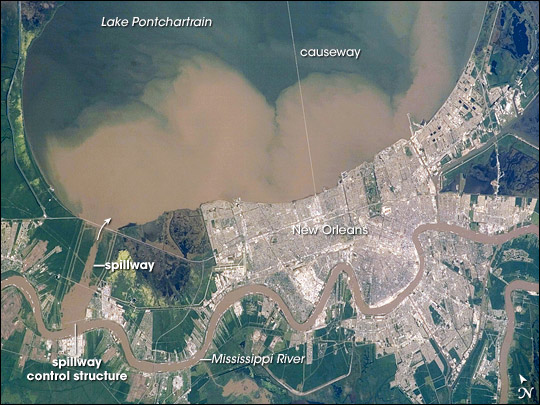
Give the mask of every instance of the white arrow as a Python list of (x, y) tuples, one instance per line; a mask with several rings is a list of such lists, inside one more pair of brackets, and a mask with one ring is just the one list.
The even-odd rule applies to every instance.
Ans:
[(519, 373), (520, 380), (520, 384), (522, 384), (528, 380), (520, 374)]
[(100, 236), (100, 235), (102, 231), (105, 226), (110, 224), (112, 218), (108, 218), (106, 219), (105, 219), (103, 224), (100, 228), (97, 236), (96, 241), (99, 240)]

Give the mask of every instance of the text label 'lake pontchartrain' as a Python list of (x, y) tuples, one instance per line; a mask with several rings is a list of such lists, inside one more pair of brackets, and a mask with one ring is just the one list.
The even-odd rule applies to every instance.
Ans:
[(200, 18), (193, 18), (189, 17), (185, 18), (176, 18), (174, 19), (169, 17), (163, 18), (156, 17), (154, 18), (141, 18), (136, 16), (131, 18), (131, 22), (129, 19), (117, 17), (111, 18), (102, 17), (101, 23), (101, 27), (106, 27), (110, 28), (119, 27), (171, 27), (175, 28), (190, 27), (212, 27), (213, 23), (212, 19), (204, 17)]

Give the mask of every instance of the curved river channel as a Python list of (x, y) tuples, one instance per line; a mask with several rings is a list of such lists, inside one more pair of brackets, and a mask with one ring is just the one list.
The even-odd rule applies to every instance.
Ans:
[(514, 291), (519, 290), (533, 291), (537, 293), (539, 292), (539, 284), (520, 280), (514, 280), (505, 287), (504, 297), (505, 295), (505, 308), (508, 318), (506, 331), (501, 348), (499, 360), (500, 361), (501, 385), (500, 403), (508, 403), (509, 382), (508, 369), (508, 355), (513, 342), (515, 325), (515, 312), (511, 296)]
[[(227, 309), (237, 301), (248, 295), (257, 294), (263, 295), (273, 300), (278, 306), (292, 328), (301, 331), (307, 331), (311, 329), (329, 298), (338, 276), (343, 272), (349, 276), (349, 286), (352, 292), (356, 305), (363, 314), (370, 315), (383, 315), (387, 314), (397, 307), (419, 284), (424, 273), (425, 262), (423, 250), (418, 236), (423, 232), (430, 231), (449, 232), (476, 242), (498, 245), (522, 235), (532, 233), (538, 235), (540, 229), (533, 225), (515, 229), (505, 234), (491, 235), (482, 234), (457, 226), (440, 223), (419, 225), (413, 233), (413, 241), (419, 258), (419, 270), (413, 281), (398, 295), (390, 303), (377, 307), (369, 307), (363, 300), (361, 290), (352, 267), (346, 263), (341, 263), (335, 266), (332, 270), (319, 301), (309, 318), (303, 323), (298, 323), (281, 297), (273, 290), (263, 285), (252, 285), (240, 287), (226, 294), (216, 307), (210, 319), (203, 345), (191, 358), (179, 362), (161, 363), (137, 359), (133, 353), (127, 336), (122, 326), (112, 320), (85, 320), (77, 322), (78, 334), (97, 329), (108, 329), (117, 339), (121, 345), (129, 365), (144, 372), (170, 372), (182, 370), (195, 365), (205, 356), (212, 342), (216, 328), (221, 317)], [(18, 288), (24, 295), (33, 308), (38, 330), (44, 338), (56, 340), (70, 337), (74, 332), (73, 328), (51, 331), (47, 329), (43, 321), (39, 299), (35, 290), (29, 282), (22, 276), (13, 276), (1, 281), (1, 289), (11, 286)], [(510, 343), (513, 335), (513, 323), (514, 315), (511, 300), (507, 299), (511, 292), (508, 287), (505, 292), (506, 308), (509, 318), (506, 340), (509, 335)], [(533, 283), (517, 284), (510, 283), (520, 289), (524, 285), (526, 289), (530, 289), (530, 284), (538, 290), (538, 285)], [(506, 364), (501, 361), (501, 367), (505, 366), (503, 375), (507, 373)], [(506, 393), (508, 389), (508, 378), (506, 374)], [(503, 377), (503, 391), (505, 385)]]

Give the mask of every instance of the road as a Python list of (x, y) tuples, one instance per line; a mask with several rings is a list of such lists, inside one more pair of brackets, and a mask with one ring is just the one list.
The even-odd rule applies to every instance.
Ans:
[[(254, 294), (263, 295), (273, 300), (278, 306), (292, 328), (301, 331), (309, 331), (313, 327), (318, 316), (324, 309), (339, 275), (343, 272), (349, 276), (349, 285), (357, 306), (361, 312), (367, 315), (383, 315), (387, 314), (397, 307), (419, 284), (424, 273), (424, 254), (419, 238), (422, 233), (428, 231), (450, 232), (474, 241), (489, 244), (501, 244), (518, 236), (531, 233), (539, 234), (538, 226), (529, 226), (515, 229), (509, 233), (489, 236), (456, 226), (442, 223), (420, 225), (413, 233), (413, 240), (418, 256), (419, 269), (413, 281), (398, 295), (390, 303), (377, 307), (369, 307), (363, 300), (361, 290), (352, 267), (346, 263), (340, 263), (333, 268), (328, 279), (319, 301), (309, 318), (303, 323), (297, 322), (282, 298), (273, 290), (263, 285), (251, 285), (238, 288), (225, 295), (217, 305), (210, 319), (202, 347), (190, 358), (179, 362), (159, 363), (137, 359), (133, 353), (126, 333), (121, 325), (109, 320), (85, 320), (77, 323), (78, 334), (97, 329), (108, 329), (115, 337), (122, 347), (129, 365), (144, 372), (170, 372), (182, 370), (196, 365), (206, 354), (212, 342), (216, 328), (222, 316), (229, 307), (246, 296)], [(51, 331), (47, 329), (43, 321), (38, 295), (30, 283), (23, 276), (13, 276), (1, 281), (1, 289), (11, 286), (18, 288), (29, 302), (33, 310), (39, 332), (46, 339), (56, 340), (71, 337), (73, 333), (73, 328), (69, 327), (56, 331)]]

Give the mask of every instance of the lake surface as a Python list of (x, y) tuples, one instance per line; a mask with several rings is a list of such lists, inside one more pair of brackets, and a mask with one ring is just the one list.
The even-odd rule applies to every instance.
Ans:
[[(286, 3), (93, 3), (66, 3), (29, 50), (24, 86), (24, 106), (27, 135), (38, 164), (63, 201), (77, 214), (97, 222), (112, 215), (115, 226), (152, 220), (166, 210), (195, 207), (204, 202), (221, 198), (271, 202), (296, 199), (314, 193)], [(351, 169), (399, 139), (410, 137), (406, 112), (418, 119), (429, 119), (449, 94), (468, 58), (481, 23), (485, 3), (291, 3), (290, 8), (297, 52), (304, 48), (361, 48), (360, 59), (321, 59), (297, 58), (317, 189), (334, 186), (341, 171)], [(102, 17), (115, 18), (133, 17), (212, 18), (212, 28), (100, 28)]]

